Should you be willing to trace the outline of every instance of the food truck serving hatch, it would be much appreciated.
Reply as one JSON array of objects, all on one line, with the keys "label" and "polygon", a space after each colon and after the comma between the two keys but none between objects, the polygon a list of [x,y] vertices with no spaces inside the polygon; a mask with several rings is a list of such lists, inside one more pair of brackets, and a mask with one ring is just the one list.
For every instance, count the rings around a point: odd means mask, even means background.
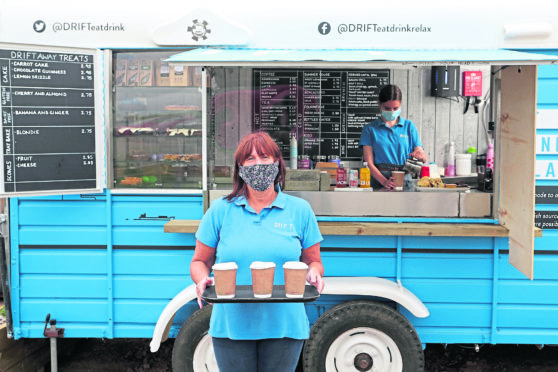
[{"label": "food truck serving hatch", "polygon": [[[203,47],[176,54],[168,59],[169,64],[184,64],[209,67],[231,66],[242,67],[303,67],[314,68],[335,67],[362,68],[380,66],[406,68],[438,64],[453,65],[485,64],[497,67],[491,75],[499,74],[500,112],[498,131],[497,157],[493,211],[493,220],[479,220],[474,222],[500,225],[509,231],[510,263],[528,277],[533,279],[534,241],[535,234],[534,217],[536,115],[536,84],[538,64],[552,64],[558,62],[557,56],[503,49],[461,50],[394,50],[360,49],[276,49],[220,48]],[[336,224],[350,223],[356,220],[344,219],[338,215],[324,221],[335,220]],[[438,220],[429,221],[432,228],[457,221],[452,220],[444,221]],[[367,199],[359,204],[376,205]],[[402,224],[416,222],[411,219],[405,219]],[[514,64],[518,68],[504,68]],[[322,196],[316,199],[323,204]],[[337,194],[330,197],[343,198]],[[312,198],[307,194],[310,203]]]}]

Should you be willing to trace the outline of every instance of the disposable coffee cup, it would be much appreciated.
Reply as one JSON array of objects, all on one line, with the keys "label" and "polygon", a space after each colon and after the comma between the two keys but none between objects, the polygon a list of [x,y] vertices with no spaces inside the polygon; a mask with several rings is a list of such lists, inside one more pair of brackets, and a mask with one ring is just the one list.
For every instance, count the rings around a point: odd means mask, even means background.
[{"label": "disposable coffee cup", "polygon": [[291,298],[302,298],[304,294],[306,282],[306,277],[308,265],[303,262],[297,261],[287,261],[283,266],[284,271],[285,287],[285,293],[286,297]]},{"label": "disposable coffee cup", "polygon": [[404,178],[404,174],[406,174],[402,171],[393,171],[392,174],[392,176],[396,185],[396,190],[401,191],[403,190]]},{"label": "disposable coffee cup", "polygon": [[213,265],[212,267],[214,274],[214,280],[215,290],[217,298],[233,298],[235,297],[237,266],[236,262],[227,262],[223,263],[218,263]]},{"label": "disposable coffee cup", "polygon": [[275,263],[269,262],[254,261],[250,266],[252,277],[252,282],[254,297],[259,298],[268,298],[272,296],[273,285],[275,269]]}]

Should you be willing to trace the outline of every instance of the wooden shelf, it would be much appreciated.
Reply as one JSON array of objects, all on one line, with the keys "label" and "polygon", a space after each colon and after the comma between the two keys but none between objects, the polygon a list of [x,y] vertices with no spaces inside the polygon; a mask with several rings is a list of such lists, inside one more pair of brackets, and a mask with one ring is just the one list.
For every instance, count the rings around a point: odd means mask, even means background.
[{"label": "wooden shelf", "polygon": [[[336,235],[393,236],[461,236],[484,237],[507,237],[509,233],[508,229],[504,226],[492,224],[470,224],[448,223],[393,223],[371,222],[318,222],[320,230],[323,235]],[[170,233],[196,233],[200,220],[173,220],[168,222],[164,226],[164,231]],[[535,228],[535,236],[542,236],[542,230]]]}]

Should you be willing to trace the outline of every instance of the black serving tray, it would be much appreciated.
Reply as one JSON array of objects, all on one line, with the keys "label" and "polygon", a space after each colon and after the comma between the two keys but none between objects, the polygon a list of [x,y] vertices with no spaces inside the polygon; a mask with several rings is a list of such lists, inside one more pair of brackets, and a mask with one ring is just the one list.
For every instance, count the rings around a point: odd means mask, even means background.
[{"label": "black serving tray", "polygon": [[284,285],[274,285],[273,287],[272,296],[267,298],[258,298],[254,297],[253,292],[252,285],[238,285],[236,288],[235,298],[217,298],[214,285],[206,288],[202,295],[203,300],[209,303],[268,303],[291,302],[312,302],[317,300],[320,294],[314,286],[308,285],[305,286],[305,291],[303,297],[299,298],[289,298],[285,296],[285,289]]}]

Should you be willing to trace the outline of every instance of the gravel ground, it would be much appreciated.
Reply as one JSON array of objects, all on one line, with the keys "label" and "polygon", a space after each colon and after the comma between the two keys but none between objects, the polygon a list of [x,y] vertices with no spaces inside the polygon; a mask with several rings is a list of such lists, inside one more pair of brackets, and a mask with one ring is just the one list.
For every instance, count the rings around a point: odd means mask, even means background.
[{"label": "gravel ground", "polygon": [[[165,372],[172,372],[171,361],[173,339],[162,344],[160,350],[156,353],[150,353],[149,348],[149,340],[143,339],[122,339],[112,340],[90,339],[82,339],[75,342],[68,340],[61,340],[59,347],[59,372],[66,372]],[[428,345],[425,351],[426,365],[425,372],[558,372],[558,348],[550,346],[545,347],[540,350],[532,345],[519,346],[515,345],[483,345],[478,353],[469,345],[460,346],[456,345],[449,345],[445,348],[441,345]]]}]

